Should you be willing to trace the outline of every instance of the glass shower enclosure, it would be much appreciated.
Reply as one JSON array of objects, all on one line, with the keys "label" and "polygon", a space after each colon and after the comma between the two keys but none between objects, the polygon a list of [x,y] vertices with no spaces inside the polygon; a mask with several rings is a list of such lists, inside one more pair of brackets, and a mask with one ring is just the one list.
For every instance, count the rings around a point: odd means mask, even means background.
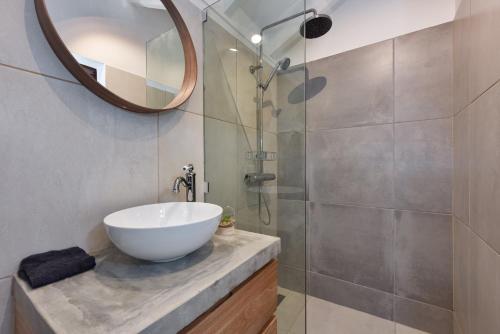
[{"label": "glass shower enclosure", "polygon": [[305,41],[298,32],[304,21],[305,1],[294,1],[289,8],[273,10],[273,0],[264,2],[268,12],[255,18],[254,12],[265,5],[263,1],[230,1],[222,0],[209,7],[204,25],[204,95],[205,167],[205,179],[210,185],[204,201],[233,209],[236,217],[236,225],[238,229],[281,237],[282,249],[279,259],[279,293],[277,314],[279,333],[305,333],[306,254],[305,115]]}]

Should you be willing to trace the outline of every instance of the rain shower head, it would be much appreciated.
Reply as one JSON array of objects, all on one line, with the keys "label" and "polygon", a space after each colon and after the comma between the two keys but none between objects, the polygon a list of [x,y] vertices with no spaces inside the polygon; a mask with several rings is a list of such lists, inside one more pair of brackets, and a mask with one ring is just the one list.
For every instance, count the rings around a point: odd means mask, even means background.
[{"label": "rain shower head", "polygon": [[307,19],[301,24],[300,29],[300,34],[304,37],[308,39],[312,39],[320,37],[324,35],[331,29],[332,25],[332,21],[331,17],[325,14],[318,14]]}]

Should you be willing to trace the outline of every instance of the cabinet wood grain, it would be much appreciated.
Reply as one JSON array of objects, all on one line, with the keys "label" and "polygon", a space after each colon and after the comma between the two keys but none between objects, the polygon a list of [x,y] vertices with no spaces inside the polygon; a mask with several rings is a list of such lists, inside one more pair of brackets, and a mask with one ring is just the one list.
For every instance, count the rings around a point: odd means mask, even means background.
[{"label": "cabinet wood grain", "polygon": [[277,331],[276,320],[274,316],[277,305],[277,261],[273,260],[236,289],[229,295],[196,320],[180,333],[185,334],[275,334]]}]

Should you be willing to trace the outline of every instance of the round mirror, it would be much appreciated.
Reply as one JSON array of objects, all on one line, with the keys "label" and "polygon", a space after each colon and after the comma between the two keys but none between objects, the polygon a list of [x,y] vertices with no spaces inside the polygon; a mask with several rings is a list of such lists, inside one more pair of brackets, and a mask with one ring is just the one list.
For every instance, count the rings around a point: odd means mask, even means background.
[{"label": "round mirror", "polygon": [[43,31],[58,58],[79,81],[98,96],[115,105],[134,112],[156,112],[174,109],[186,101],[190,96],[196,83],[197,72],[196,57],[193,44],[186,25],[171,0],[82,0],[78,1],[58,0],[35,0],[37,14]]}]

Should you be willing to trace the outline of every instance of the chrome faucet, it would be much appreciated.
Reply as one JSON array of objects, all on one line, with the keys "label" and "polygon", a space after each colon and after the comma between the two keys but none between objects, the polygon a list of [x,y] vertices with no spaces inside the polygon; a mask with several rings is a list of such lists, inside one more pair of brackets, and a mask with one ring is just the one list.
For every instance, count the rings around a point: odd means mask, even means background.
[{"label": "chrome faucet", "polygon": [[183,171],[186,172],[185,177],[177,177],[175,180],[172,191],[175,193],[179,193],[181,184],[186,187],[186,202],[196,202],[196,173],[193,173],[194,167],[191,163],[183,167]]}]

